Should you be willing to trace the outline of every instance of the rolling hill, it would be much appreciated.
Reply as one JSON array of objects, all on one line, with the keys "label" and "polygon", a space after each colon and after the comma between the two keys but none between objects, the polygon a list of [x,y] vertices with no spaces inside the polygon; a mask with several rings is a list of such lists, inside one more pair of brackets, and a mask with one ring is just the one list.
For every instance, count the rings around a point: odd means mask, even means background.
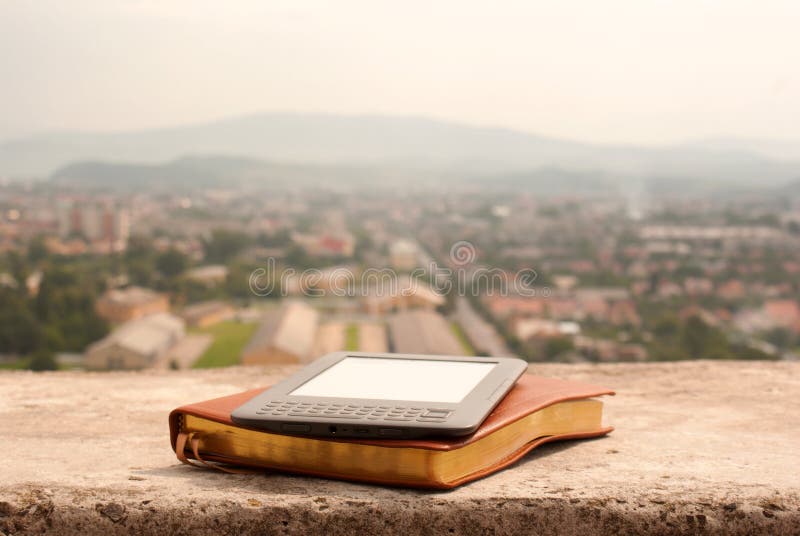
[{"label": "rolling hill", "polygon": [[105,133],[66,132],[41,135],[0,144],[0,175],[14,177],[46,177],[63,166],[80,161],[124,162],[135,165],[156,164],[189,155],[218,155],[291,164],[418,168],[479,175],[515,174],[543,168],[559,169],[568,172],[647,178],[657,177],[739,182],[781,183],[800,177],[800,160],[770,159],[740,148],[703,144],[660,147],[594,145],[550,138],[508,129],[483,127],[412,117],[269,113],[188,126],[127,132]]}]

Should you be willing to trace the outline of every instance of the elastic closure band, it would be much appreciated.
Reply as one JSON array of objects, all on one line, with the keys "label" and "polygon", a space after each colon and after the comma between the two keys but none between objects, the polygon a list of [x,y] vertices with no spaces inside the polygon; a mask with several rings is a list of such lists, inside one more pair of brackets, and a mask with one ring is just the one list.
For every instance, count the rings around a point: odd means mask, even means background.
[{"label": "elastic closure band", "polygon": [[[235,474],[256,474],[260,471],[231,467],[222,464],[208,461],[203,459],[199,452],[201,435],[195,432],[180,432],[176,439],[176,452],[177,458],[183,463],[195,467],[215,469],[226,473]],[[187,442],[194,457],[194,461],[186,456],[186,452]]]}]

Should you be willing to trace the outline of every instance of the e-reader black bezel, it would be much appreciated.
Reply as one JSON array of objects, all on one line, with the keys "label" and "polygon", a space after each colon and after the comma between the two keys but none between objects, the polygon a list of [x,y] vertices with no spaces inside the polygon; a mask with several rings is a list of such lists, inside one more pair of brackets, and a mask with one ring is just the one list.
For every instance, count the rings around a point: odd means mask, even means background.
[{"label": "e-reader black bezel", "polygon": [[[337,352],[323,356],[274,386],[264,391],[233,411],[230,416],[235,423],[245,426],[284,434],[352,438],[416,438],[430,436],[465,436],[475,431],[527,368],[527,362],[516,358],[454,356],[357,352]],[[305,396],[291,395],[293,391],[347,357],[360,358],[455,361],[459,362],[492,363],[496,365],[460,402],[452,403],[400,400]],[[384,419],[356,419],[344,414],[329,414],[324,417],[304,415],[300,416],[264,414],[262,410],[269,402],[304,404],[326,403],[343,405],[405,407],[413,406],[448,411],[450,415],[442,422],[422,422],[416,419],[406,422]]]}]

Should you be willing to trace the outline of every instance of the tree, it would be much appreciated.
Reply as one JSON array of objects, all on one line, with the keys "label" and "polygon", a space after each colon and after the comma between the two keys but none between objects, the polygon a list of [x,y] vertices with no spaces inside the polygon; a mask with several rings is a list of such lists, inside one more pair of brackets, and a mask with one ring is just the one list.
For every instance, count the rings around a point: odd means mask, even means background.
[{"label": "tree", "polygon": [[0,292],[0,353],[18,354],[22,355],[30,353],[40,347],[43,341],[42,332],[40,326],[25,300],[8,289]]},{"label": "tree", "polygon": [[151,258],[153,251],[153,247],[152,240],[148,237],[140,235],[135,235],[130,237],[126,250],[124,254],[124,258],[129,261],[136,259],[147,258]]},{"label": "tree", "polygon": [[[299,270],[318,267],[322,264],[321,259],[317,259],[311,256],[300,246],[295,244],[287,248],[285,259],[286,264]],[[325,259],[329,261],[331,259]]]},{"label": "tree", "polygon": [[142,286],[148,287],[152,285],[153,281],[153,276],[155,270],[152,259],[142,257],[128,260],[126,264],[127,273],[131,283]]},{"label": "tree", "polygon": [[681,334],[681,344],[691,359],[716,358],[723,358],[730,357],[730,352],[729,345],[725,336],[720,330],[707,324],[698,315],[693,315],[687,319]]},{"label": "tree", "polygon": [[240,232],[222,229],[213,230],[211,238],[204,242],[204,246],[206,257],[209,261],[216,262],[226,262],[231,259],[252,242],[252,238],[248,235]]},{"label": "tree", "polygon": [[271,234],[263,233],[259,234],[257,241],[258,244],[265,247],[283,247],[291,244],[291,235],[289,229],[280,229]]},{"label": "tree", "polygon": [[45,349],[40,349],[34,353],[28,365],[28,368],[33,371],[39,371],[58,370],[58,365],[52,352]]},{"label": "tree", "polygon": [[548,338],[544,346],[544,352],[546,357],[550,359],[554,358],[561,354],[574,349],[574,344],[572,338],[565,336],[556,337]]},{"label": "tree", "polygon": [[[240,264],[234,264],[229,267],[229,272],[225,284],[225,291],[230,297],[248,300],[257,297],[250,285],[250,278],[255,268]],[[267,294],[271,296],[280,292],[280,282],[273,280],[273,290]],[[266,277],[274,278],[277,274],[267,274]],[[261,284],[266,284],[266,280]]]},{"label": "tree", "polygon": [[770,343],[781,349],[789,349],[794,343],[794,337],[791,331],[785,328],[774,328],[765,334],[765,339]]},{"label": "tree", "polygon": [[680,324],[676,316],[667,314],[658,319],[653,328],[653,332],[657,337],[664,338],[674,337],[680,332]]},{"label": "tree", "polygon": [[49,253],[45,243],[44,237],[40,235],[41,236],[34,237],[30,242],[28,246],[28,260],[32,263],[37,263],[47,258]]},{"label": "tree", "polygon": [[159,255],[156,259],[156,267],[161,274],[168,278],[173,278],[179,275],[185,271],[188,265],[188,258],[181,252],[173,248],[172,248],[167,251]]},{"label": "tree", "polygon": [[73,271],[62,268],[53,268],[45,272],[39,292],[34,302],[34,312],[39,327],[44,330],[44,337],[40,336],[40,346],[55,351],[81,351],[90,343],[106,335],[109,329],[107,323],[97,315],[94,305],[95,297],[92,287],[86,281],[79,278]]},{"label": "tree", "polygon": [[16,281],[23,283],[28,275],[28,271],[27,264],[22,255],[15,251],[9,251],[6,256],[6,261],[10,269],[9,271]]}]

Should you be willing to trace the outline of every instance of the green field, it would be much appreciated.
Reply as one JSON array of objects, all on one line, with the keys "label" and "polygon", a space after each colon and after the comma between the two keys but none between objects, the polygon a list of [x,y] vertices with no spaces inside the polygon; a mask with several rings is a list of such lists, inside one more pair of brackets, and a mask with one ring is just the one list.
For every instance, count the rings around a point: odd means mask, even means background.
[{"label": "green field", "polygon": [[192,333],[204,333],[211,334],[214,338],[213,342],[201,357],[194,363],[193,368],[208,368],[230,366],[239,364],[242,351],[251,338],[257,327],[256,323],[245,323],[233,321],[224,321],[209,327],[192,330]]},{"label": "green field", "polygon": [[460,343],[464,351],[464,355],[473,356],[475,355],[475,351],[463,332],[461,328],[457,323],[453,322],[451,325],[451,330],[456,337]]},{"label": "green field", "polygon": [[345,351],[359,351],[359,339],[358,324],[350,324],[346,327],[345,336]]},{"label": "green field", "polygon": [[[26,357],[17,360],[13,362],[8,362],[0,363],[0,370],[28,370],[30,366],[31,359],[30,357]],[[76,368],[57,363],[57,370],[72,370]],[[77,369],[81,369],[78,366]]]}]

